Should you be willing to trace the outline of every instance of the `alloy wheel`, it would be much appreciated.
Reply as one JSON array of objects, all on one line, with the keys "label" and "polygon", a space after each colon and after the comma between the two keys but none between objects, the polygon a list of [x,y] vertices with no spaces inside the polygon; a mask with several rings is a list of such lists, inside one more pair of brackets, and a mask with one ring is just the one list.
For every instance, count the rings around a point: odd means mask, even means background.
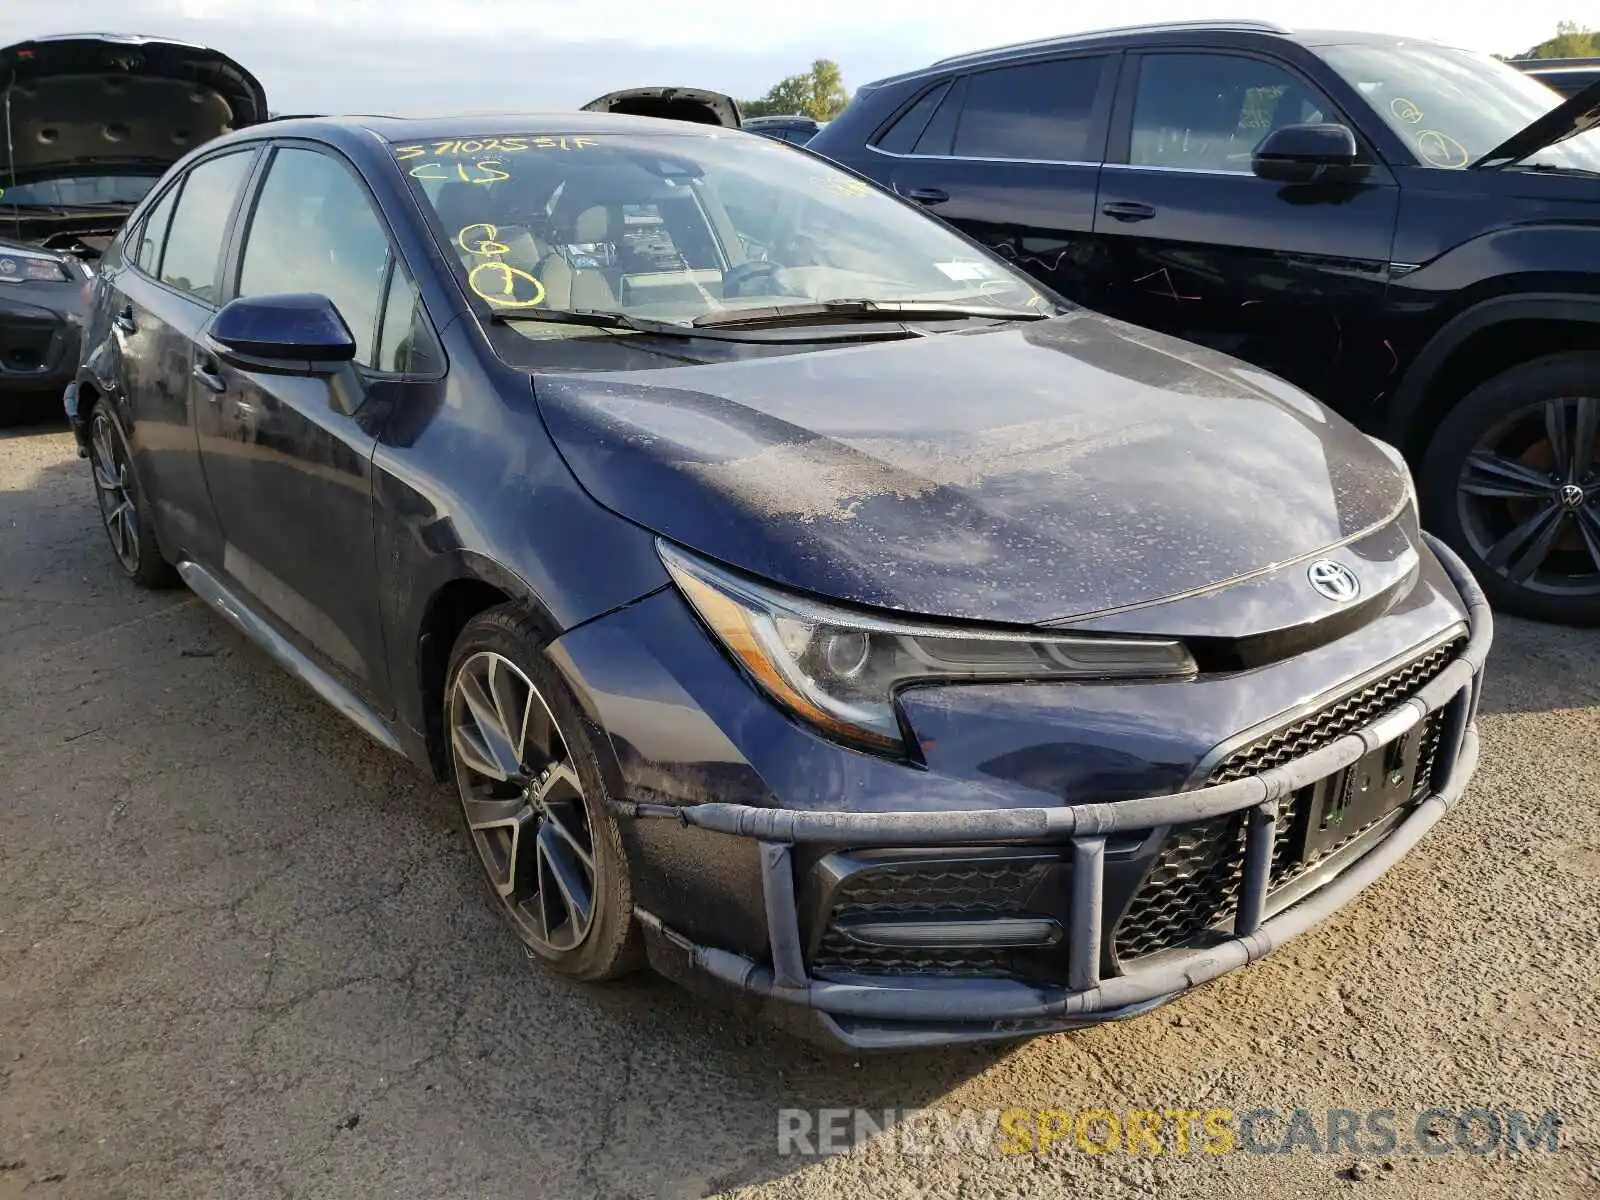
[{"label": "alloy wheel", "polygon": [[481,651],[462,662],[452,686],[448,716],[458,790],[469,831],[489,881],[511,921],[529,944],[550,953],[568,953],[581,945],[595,920],[596,857],[582,782],[548,705],[528,678],[509,658],[492,651]]},{"label": "alloy wheel", "polygon": [[1467,542],[1489,568],[1523,588],[1564,596],[1600,595],[1600,396],[1554,398],[1522,408],[1489,430],[1468,455],[1458,480],[1458,509]]},{"label": "alloy wheel", "polygon": [[140,548],[138,517],[129,485],[128,465],[110,418],[104,411],[97,411],[91,425],[91,462],[100,513],[114,552],[125,570],[132,574],[138,569]]}]

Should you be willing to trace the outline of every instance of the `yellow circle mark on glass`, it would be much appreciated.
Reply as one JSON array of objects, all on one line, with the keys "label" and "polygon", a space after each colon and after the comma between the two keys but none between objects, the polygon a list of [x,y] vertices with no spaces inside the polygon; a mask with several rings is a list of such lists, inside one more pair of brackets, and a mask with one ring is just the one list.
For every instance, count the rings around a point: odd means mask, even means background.
[{"label": "yellow circle mark on glass", "polygon": [[[496,256],[509,253],[509,247],[495,240],[499,234],[496,225],[485,223],[475,223],[461,228],[456,237],[456,243],[464,252],[477,255]],[[477,229],[484,231],[480,240],[469,243],[469,239]]]},{"label": "yellow circle mark on glass", "polygon": [[818,177],[812,177],[810,181],[813,185],[819,186],[836,194],[848,197],[860,197],[870,195],[873,189],[866,183],[848,178],[834,179],[826,179]]},{"label": "yellow circle mark on glass", "polygon": [[[469,285],[475,294],[490,304],[503,308],[532,308],[542,303],[546,297],[545,289],[537,278],[527,272],[500,261],[493,261],[479,264],[469,272]],[[534,293],[531,299],[517,299],[516,294],[518,280],[532,285]],[[491,273],[498,275],[499,290],[490,290],[485,278]]]},{"label": "yellow circle mark on glass", "polygon": [[1389,107],[1392,114],[1396,119],[1408,124],[1418,124],[1423,118],[1423,112],[1416,104],[1407,98],[1397,96],[1391,100]]},{"label": "yellow circle mark on glass", "polygon": [[1445,168],[1458,168],[1467,166],[1471,157],[1468,151],[1455,139],[1437,130],[1428,129],[1419,132],[1414,136],[1419,155],[1430,165]]}]

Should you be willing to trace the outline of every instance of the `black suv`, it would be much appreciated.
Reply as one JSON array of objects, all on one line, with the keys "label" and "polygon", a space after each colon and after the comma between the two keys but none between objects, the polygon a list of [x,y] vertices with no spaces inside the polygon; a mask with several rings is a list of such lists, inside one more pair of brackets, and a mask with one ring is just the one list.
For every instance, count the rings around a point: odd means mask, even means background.
[{"label": "black suv", "polygon": [[913,198],[1069,297],[1114,316],[1223,350],[1300,385],[1403,450],[1416,468],[1425,518],[1468,560],[1494,601],[1510,612],[1575,623],[1600,624],[1600,133],[1583,136],[1600,118],[1600,87],[1567,99],[1494,58],[1425,42],[1351,33],[1303,33],[1255,22],[1209,22],[1112,30],[970,54],[870,85],[807,146]]}]

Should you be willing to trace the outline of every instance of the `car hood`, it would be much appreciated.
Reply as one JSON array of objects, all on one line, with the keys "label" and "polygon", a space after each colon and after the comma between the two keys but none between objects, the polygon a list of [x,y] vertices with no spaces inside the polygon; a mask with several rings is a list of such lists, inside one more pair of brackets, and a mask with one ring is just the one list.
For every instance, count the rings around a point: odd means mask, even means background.
[{"label": "car hood", "polygon": [[678,87],[640,87],[615,91],[583,105],[583,111],[604,112],[679,120],[738,129],[741,125],[741,115],[736,101],[728,95],[711,91]]},{"label": "car hood", "polygon": [[1471,165],[1476,168],[1510,166],[1550,146],[1600,126],[1600,80],[1587,86],[1506,140]]},{"label": "car hood", "polygon": [[194,147],[224,133],[267,119],[266,95],[256,78],[223,53],[204,47],[160,38],[109,34],[79,34],[39,38],[0,48],[0,97],[9,116],[9,135],[0,139],[0,187],[92,170],[99,173],[167,168]]},{"label": "car hood", "polygon": [[1387,525],[1408,507],[1410,480],[1380,446],[1291,386],[1222,355],[1086,312],[1026,325],[726,363],[629,372],[535,375],[533,388],[550,432],[579,480],[600,503],[679,544],[769,580],[840,600],[940,617],[1026,624],[1067,619],[1189,594],[1254,575]]}]

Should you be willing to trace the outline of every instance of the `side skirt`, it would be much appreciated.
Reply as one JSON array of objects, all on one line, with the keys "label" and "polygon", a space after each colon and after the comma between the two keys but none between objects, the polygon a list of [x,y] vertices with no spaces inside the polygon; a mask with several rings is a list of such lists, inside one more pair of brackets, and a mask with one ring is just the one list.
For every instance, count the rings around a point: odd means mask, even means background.
[{"label": "side skirt", "polygon": [[181,577],[190,588],[291,674],[299,679],[381,746],[402,756],[405,751],[389,724],[344,686],[248,608],[238,597],[209,571],[191,560],[184,560],[176,565]]}]

